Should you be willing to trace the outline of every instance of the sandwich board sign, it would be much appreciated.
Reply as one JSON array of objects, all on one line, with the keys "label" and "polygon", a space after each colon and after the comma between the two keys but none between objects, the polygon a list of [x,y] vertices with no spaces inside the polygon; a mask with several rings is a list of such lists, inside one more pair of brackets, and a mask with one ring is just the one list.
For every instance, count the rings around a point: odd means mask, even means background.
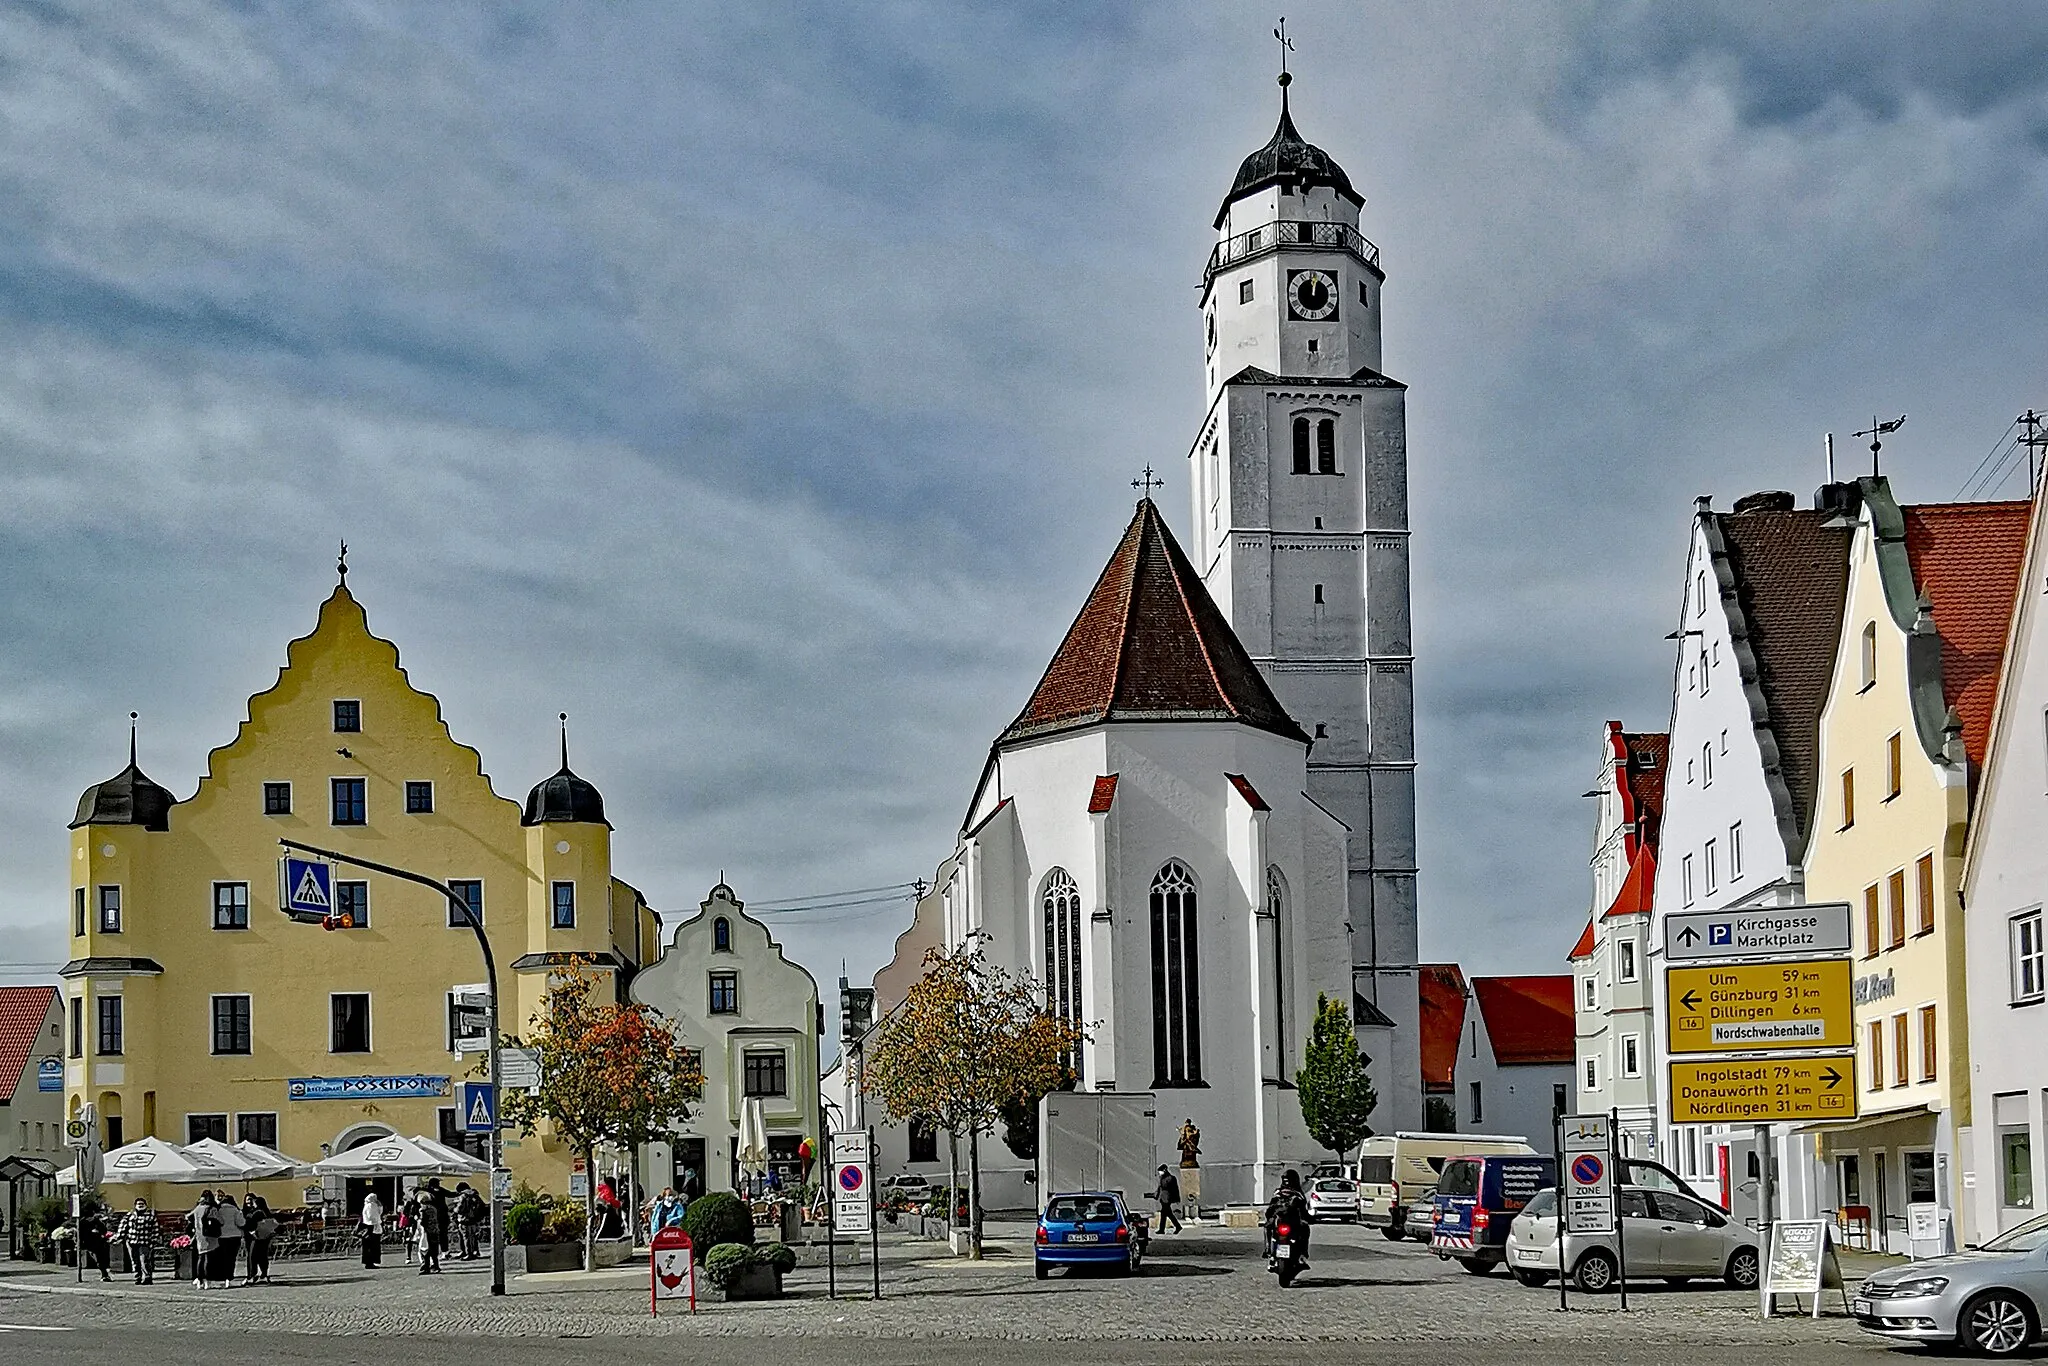
[{"label": "sandwich board sign", "polygon": [[687,1298],[691,1314],[696,1312],[693,1242],[681,1227],[669,1226],[658,1230],[653,1236],[650,1255],[651,1313],[658,1317],[662,1300]]},{"label": "sandwich board sign", "polygon": [[1609,1233],[1615,1229],[1615,1204],[1612,1138],[1609,1117],[1602,1115],[1564,1116],[1560,1121],[1560,1151],[1564,1173],[1565,1215],[1567,1233]]},{"label": "sandwich board sign", "polygon": [[1820,1317],[1820,1298],[1825,1287],[1843,1290],[1847,1310],[1846,1292],[1826,1220],[1798,1221],[1779,1220],[1772,1226],[1770,1256],[1764,1285],[1765,1311],[1769,1314],[1774,1296],[1812,1296],[1812,1317]]}]

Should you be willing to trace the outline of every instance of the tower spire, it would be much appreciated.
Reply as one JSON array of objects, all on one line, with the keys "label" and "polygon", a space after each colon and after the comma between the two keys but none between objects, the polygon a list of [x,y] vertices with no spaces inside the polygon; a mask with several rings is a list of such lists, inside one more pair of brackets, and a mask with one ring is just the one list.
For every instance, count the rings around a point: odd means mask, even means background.
[{"label": "tower spire", "polygon": [[339,586],[345,588],[348,571],[348,564],[347,559],[348,547],[344,538],[340,543],[337,567]]},{"label": "tower spire", "polygon": [[565,711],[558,714],[561,728],[561,743],[562,769],[565,773],[569,768],[569,760],[567,730],[567,714]]},{"label": "tower spire", "polygon": [[130,743],[130,767],[135,768],[138,762],[137,739],[137,724],[139,717],[139,713],[131,710],[130,717],[131,724]]}]

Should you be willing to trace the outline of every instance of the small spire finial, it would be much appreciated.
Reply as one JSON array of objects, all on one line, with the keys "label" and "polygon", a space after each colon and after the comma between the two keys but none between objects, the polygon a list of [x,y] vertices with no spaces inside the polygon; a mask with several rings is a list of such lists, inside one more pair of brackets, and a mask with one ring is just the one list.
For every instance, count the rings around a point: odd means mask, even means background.
[{"label": "small spire finial", "polygon": [[1285,34],[1285,17],[1281,16],[1277,27],[1273,30],[1273,34],[1280,46],[1281,70],[1277,80],[1282,92],[1284,108],[1287,99],[1286,91],[1292,80],[1288,67],[1288,53],[1294,49],[1294,44]]},{"label": "small spire finial", "polygon": [[136,767],[138,755],[137,746],[137,723],[139,719],[139,713],[131,710],[130,715],[131,726],[130,741],[130,767]]},{"label": "small spire finial", "polygon": [[337,563],[337,568],[340,586],[345,587],[348,571],[348,565],[347,561],[348,547],[344,538],[340,543],[340,548]]},{"label": "small spire finial", "polygon": [[569,766],[567,731],[568,714],[564,711],[559,714],[561,735],[562,769],[567,772]]},{"label": "small spire finial", "polygon": [[1154,477],[1154,470],[1148,463],[1143,472],[1141,479],[1132,481],[1132,487],[1141,489],[1141,496],[1148,501],[1153,488],[1163,487],[1164,481]]}]

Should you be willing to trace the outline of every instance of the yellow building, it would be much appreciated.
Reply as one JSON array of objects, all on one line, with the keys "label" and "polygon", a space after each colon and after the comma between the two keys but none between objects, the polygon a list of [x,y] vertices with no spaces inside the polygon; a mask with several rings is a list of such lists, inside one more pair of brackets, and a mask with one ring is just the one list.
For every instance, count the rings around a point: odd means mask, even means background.
[{"label": "yellow building", "polygon": [[1972,1235],[1963,1216],[1961,1156],[1971,1121],[1962,905],[1957,892],[1975,779],[1981,768],[2029,516],[2026,502],[1900,507],[1881,477],[1833,487],[1855,525],[1842,634],[1820,730],[1821,793],[1805,867],[1807,900],[1850,902],[1857,941],[1854,986],[1860,1119],[1822,1132],[1821,1152],[1836,1205],[1868,1207],[1885,1246],[1907,1252],[1908,1205],[1933,1204],[1949,1219],[1944,1235],[1958,1245]]},{"label": "yellow building", "polygon": [[[455,1128],[453,1085],[473,1076],[478,1055],[457,1053],[455,988],[485,980],[478,942],[444,897],[416,884],[335,865],[335,902],[355,925],[326,932],[279,912],[280,837],[404,868],[444,881],[481,908],[503,992],[501,1028],[516,1033],[537,1009],[550,965],[581,955],[622,982],[659,951],[659,922],[636,890],[611,876],[610,829],[596,788],[563,768],[534,788],[523,808],[495,792],[476,751],[452,739],[436,698],[409,683],[393,644],[373,636],[344,572],[311,634],[290,643],[276,685],[252,698],[236,738],[212,753],[194,796],[179,802],[135,764],[81,796],[71,840],[71,956],[64,968],[68,1113],[94,1103],[108,1148],[152,1134],[174,1141],[251,1138],[308,1161],[393,1133],[449,1137]],[[507,1136],[506,1165],[538,1186],[566,1191],[571,1156],[550,1139]]]}]

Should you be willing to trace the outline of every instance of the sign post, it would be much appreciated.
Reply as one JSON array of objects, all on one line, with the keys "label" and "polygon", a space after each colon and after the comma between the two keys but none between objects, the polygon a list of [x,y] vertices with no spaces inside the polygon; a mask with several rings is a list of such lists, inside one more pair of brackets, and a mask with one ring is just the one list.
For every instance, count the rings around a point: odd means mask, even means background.
[{"label": "sign post", "polygon": [[1805,1056],[1786,1055],[1720,1060],[1679,1059],[1667,1064],[1673,1123],[1793,1123],[1852,1120],[1858,1116],[1854,1054]]},{"label": "sign post", "polygon": [[[836,1237],[840,1232],[869,1234],[876,1263],[874,1270],[874,1298],[879,1299],[878,1231],[874,1217],[871,1171],[872,1159],[872,1137],[868,1130],[832,1133],[830,1151],[831,1181],[831,1236],[833,1243],[828,1252],[828,1263],[836,1257]],[[828,1293],[836,1294],[836,1273],[836,1269],[829,1272]]]},{"label": "sign post", "polygon": [[651,1313],[658,1318],[661,1300],[687,1297],[691,1314],[696,1313],[693,1241],[681,1227],[669,1226],[656,1231],[651,1242],[650,1263]]},{"label": "sign post", "polygon": [[1673,912],[1664,918],[1664,955],[1668,963],[1721,959],[1818,958],[1852,954],[1851,907],[1846,903],[1822,903],[1791,907],[1744,907],[1717,911]]},{"label": "sign post", "polygon": [[1743,1052],[1783,1049],[1847,1049],[1855,1047],[1850,960],[1845,958],[1790,962],[1673,967],[1666,972],[1667,1047],[1672,1054]]},{"label": "sign post", "polygon": [[496,1086],[488,1082],[466,1082],[461,1084],[459,1095],[459,1109],[464,1133],[487,1134],[495,1132],[498,1126],[498,1106]]},{"label": "sign post", "polygon": [[[1618,1263],[1625,1251],[1620,1242],[1615,1190],[1614,1127],[1610,1115],[1565,1115],[1560,1122],[1559,1156],[1561,1160],[1559,1252],[1561,1285],[1566,1276],[1564,1241],[1566,1234],[1616,1234]],[[1627,1308],[1624,1267],[1616,1266],[1622,1296],[1621,1306]]]}]

